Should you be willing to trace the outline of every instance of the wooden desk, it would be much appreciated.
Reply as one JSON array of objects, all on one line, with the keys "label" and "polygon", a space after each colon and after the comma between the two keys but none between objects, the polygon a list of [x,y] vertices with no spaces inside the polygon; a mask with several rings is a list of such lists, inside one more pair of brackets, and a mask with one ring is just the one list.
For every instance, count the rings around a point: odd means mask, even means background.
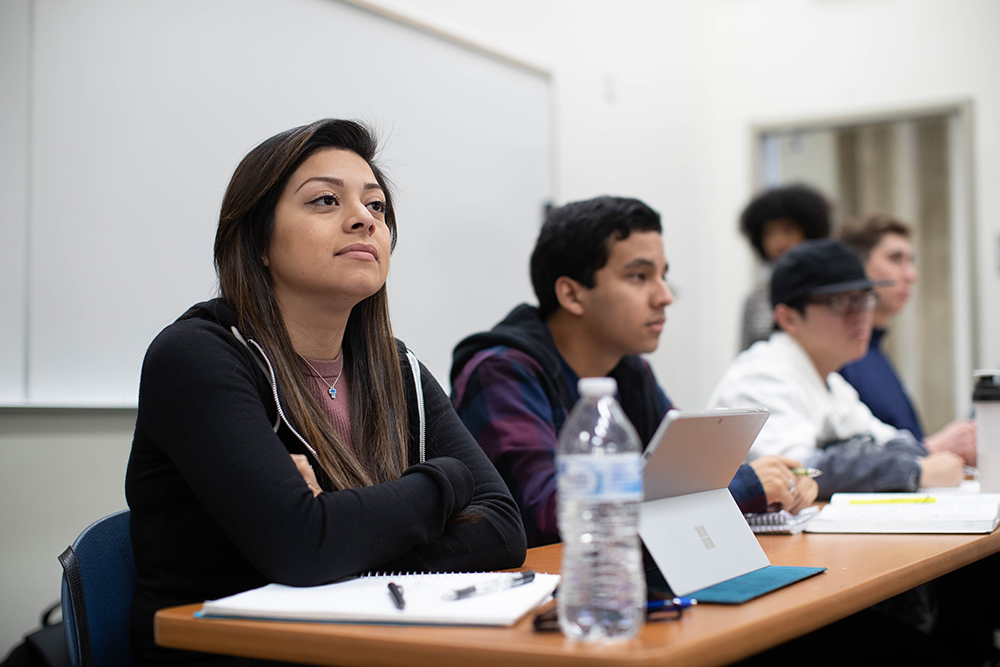
[{"label": "wooden desk", "polygon": [[[557,633],[534,633],[529,617],[512,628],[443,628],[321,624],[195,619],[198,604],[161,610],[155,620],[157,642],[163,646],[317,665],[437,667],[442,664],[474,664],[478,667],[504,667],[508,665],[587,666],[618,664],[681,664],[690,667],[725,664],[749,656],[809,632],[1000,550],[1000,529],[989,536],[953,535],[831,535],[761,536],[761,542],[773,565],[827,566],[827,572],[740,606],[703,605],[689,611],[680,621],[650,623],[635,641],[608,646],[571,644]],[[525,566],[543,572],[559,572],[561,550],[559,544],[530,550]]]}]

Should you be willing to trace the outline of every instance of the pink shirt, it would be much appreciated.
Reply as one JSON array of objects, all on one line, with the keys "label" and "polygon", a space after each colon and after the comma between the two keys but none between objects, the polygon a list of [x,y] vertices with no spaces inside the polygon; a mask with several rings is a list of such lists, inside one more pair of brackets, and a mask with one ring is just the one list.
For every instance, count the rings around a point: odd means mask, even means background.
[{"label": "pink shirt", "polygon": [[[352,437],[349,411],[350,401],[350,378],[346,368],[341,376],[343,365],[343,355],[342,350],[334,360],[322,360],[300,357],[299,364],[313,395],[319,403],[324,413],[330,421],[334,430],[347,446],[354,450]],[[336,398],[331,398],[329,386],[335,384]]]}]

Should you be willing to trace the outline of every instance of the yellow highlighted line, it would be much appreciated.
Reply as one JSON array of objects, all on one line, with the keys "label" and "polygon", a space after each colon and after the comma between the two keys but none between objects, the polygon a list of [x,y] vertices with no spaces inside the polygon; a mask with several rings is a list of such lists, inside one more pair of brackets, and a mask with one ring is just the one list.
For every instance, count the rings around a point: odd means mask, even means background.
[{"label": "yellow highlighted line", "polygon": [[897,498],[879,499],[863,500],[861,499],[851,500],[849,504],[854,505],[881,504],[918,504],[935,503],[937,498],[930,496],[925,497],[911,498]]}]

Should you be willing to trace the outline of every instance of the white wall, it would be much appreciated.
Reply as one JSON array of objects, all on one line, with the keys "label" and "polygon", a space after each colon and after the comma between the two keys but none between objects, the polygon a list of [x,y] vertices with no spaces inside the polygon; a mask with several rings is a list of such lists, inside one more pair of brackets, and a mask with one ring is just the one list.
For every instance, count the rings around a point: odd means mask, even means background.
[{"label": "white wall", "polygon": [[[660,349],[652,359],[668,394],[682,406],[701,407],[724,363],[718,361],[712,371],[704,365],[715,350],[735,351],[734,323],[704,326],[716,310],[731,308],[711,293],[704,260],[711,253],[714,236],[706,226],[701,153],[706,144],[704,118],[708,112],[700,41],[706,17],[696,3],[625,2],[508,0],[467,3],[460,0],[380,0],[374,3],[540,65],[552,72],[555,95],[555,194],[559,203],[606,194],[640,197],[664,215],[667,258],[677,301],[668,311],[668,324]],[[740,281],[750,274],[749,259],[737,246],[734,270]],[[723,235],[730,236],[735,224],[727,221]],[[669,353],[678,349],[688,350],[684,356]]]},{"label": "white wall", "polygon": [[974,102],[975,217],[978,223],[979,365],[1000,365],[1000,192],[991,186],[1000,178],[1000,56],[1000,4],[993,0],[760,0],[683,2],[547,0],[498,0],[469,3],[458,0],[376,0],[379,4],[550,68],[556,88],[556,182],[558,203],[608,193],[642,197],[663,214],[671,280],[677,287],[677,301],[668,312],[668,327],[652,363],[668,393],[680,406],[700,408],[737,348],[738,313],[753,267],[747,244],[735,232],[737,215],[752,193],[750,128],[756,124],[879,112],[968,99]]},{"label": "white wall", "polygon": [[[940,101],[972,99],[975,105],[974,163],[977,186],[974,213],[979,225],[979,364],[1000,365],[1000,282],[997,257],[1000,222],[1000,102],[1000,4],[994,0],[707,0],[693,2],[534,0],[378,0],[380,4],[551,69],[555,82],[556,194],[560,202],[608,193],[642,197],[663,213],[671,278],[679,293],[662,344],[652,361],[667,391],[681,406],[700,408],[736,349],[738,310],[752,272],[750,253],[735,231],[737,214],[751,193],[750,127],[755,123],[907,108]],[[107,420],[102,416],[0,413],[0,493],[3,579],[0,594],[0,653],[35,622],[35,612],[58,595],[56,555],[92,517],[118,509],[133,413]],[[511,259],[511,270],[526,271],[526,257]],[[16,0],[0,0],[3,18]],[[5,610],[12,606],[23,610],[16,619]],[[90,434],[75,445],[80,430]]]}]

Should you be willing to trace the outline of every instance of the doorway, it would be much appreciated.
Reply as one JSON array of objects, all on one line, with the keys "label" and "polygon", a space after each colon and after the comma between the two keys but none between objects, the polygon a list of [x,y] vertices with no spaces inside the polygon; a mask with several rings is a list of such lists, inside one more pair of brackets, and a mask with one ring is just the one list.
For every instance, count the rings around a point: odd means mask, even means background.
[{"label": "doorway", "polygon": [[974,314],[974,255],[972,248],[970,129],[971,102],[938,107],[840,119],[761,126],[754,129],[756,189],[803,182],[823,192],[832,202],[834,228],[858,215],[876,213],[890,214],[912,226],[916,266],[920,276],[909,303],[893,322],[882,345],[918,408],[926,432],[933,433],[955,418],[969,415],[975,328]]}]

